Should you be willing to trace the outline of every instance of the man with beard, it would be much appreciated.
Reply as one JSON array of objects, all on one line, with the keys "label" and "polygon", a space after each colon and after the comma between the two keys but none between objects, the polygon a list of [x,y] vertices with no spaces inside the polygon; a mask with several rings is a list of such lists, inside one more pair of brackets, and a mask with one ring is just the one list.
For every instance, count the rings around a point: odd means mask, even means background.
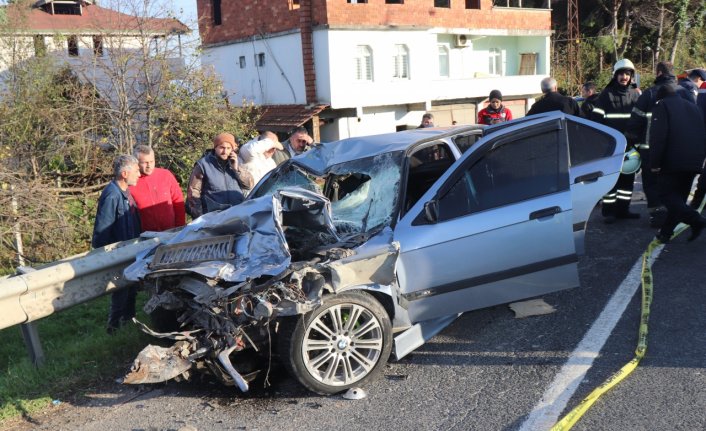
[{"label": "man with beard", "polygon": [[212,211],[223,210],[242,202],[244,198],[243,189],[251,190],[254,185],[252,175],[239,165],[237,156],[238,144],[233,135],[229,133],[221,133],[213,139],[213,150],[197,161],[192,171],[187,190],[187,204],[189,208],[189,213],[194,219]]},{"label": "man with beard", "polygon": [[[625,133],[629,145],[635,146],[639,151],[644,169],[642,169],[642,185],[647,201],[650,227],[660,228],[667,214],[666,210],[660,202],[656,175],[649,169],[650,163],[650,146],[649,142],[650,130],[650,123],[653,109],[657,101],[657,92],[663,85],[677,85],[672,63],[663,60],[656,65],[656,77],[653,86],[645,90],[640,96],[633,108]],[[683,87],[676,86],[676,94],[692,103],[694,99],[691,93]]]},{"label": "man with beard", "polygon": [[[591,113],[590,119],[608,125],[624,134],[634,106],[640,96],[637,90],[630,85],[635,74],[634,64],[629,59],[623,59],[616,62],[613,68],[613,78],[600,94]],[[620,173],[616,185],[602,198],[602,213],[605,223],[613,223],[617,219],[635,219],[641,216],[637,213],[630,212],[629,207],[632,195],[635,173]]]}]

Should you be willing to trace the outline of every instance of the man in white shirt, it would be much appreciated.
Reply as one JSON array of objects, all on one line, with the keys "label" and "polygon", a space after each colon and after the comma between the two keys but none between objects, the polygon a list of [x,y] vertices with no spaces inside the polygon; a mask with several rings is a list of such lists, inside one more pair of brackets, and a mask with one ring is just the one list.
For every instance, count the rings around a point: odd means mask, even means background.
[{"label": "man in white shirt", "polygon": [[275,133],[267,131],[262,133],[259,137],[248,142],[241,147],[239,153],[239,157],[242,161],[242,167],[252,175],[254,184],[257,184],[264,175],[277,166],[273,156],[277,150],[282,151],[284,148],[278,139]]}]

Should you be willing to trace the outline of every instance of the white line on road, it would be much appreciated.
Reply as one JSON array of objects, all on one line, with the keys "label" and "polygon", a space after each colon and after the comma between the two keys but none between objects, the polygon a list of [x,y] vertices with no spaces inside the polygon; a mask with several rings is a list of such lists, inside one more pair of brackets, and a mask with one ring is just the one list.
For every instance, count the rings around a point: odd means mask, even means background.
[{"label": "white line on road", "polygon": [[[530,413],[527,419],[520,427],[520,431],[531,431],[548,430],[559,420],[559,416],[585,376],[631,300],[641,283],[642,257],[641,255],[626,277],[611,298],[599,316],[563,366],[539,402]],[[653,251],[652,262],[658,257],[664,247],[662,244]]]}]

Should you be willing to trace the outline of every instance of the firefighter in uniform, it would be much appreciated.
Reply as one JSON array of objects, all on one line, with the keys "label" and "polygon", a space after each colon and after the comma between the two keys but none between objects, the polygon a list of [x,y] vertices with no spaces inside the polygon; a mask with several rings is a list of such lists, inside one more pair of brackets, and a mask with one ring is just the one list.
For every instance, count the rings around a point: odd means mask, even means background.
[{"label": "firefighter in uniform", "polygon": [[[673,73],[673,67],[670,62],[664,61],[658,63],[656,67],[656,77],[653,86],[647,89],[641,94],[632,111],[625,134],[629,144],[634,145],[640,153],[642,161],[642,185],[646,197],[649,216],[650,227],[657,228],[661,227],[667,214],[666,208],[660,202],[657,187],[657,176],[649,169],[650,163],[649,139],[652,111],[657,101],[657,91],[666,84],[677,85],[677,80]],[[694,102],[693,95],[683,87],[676,86],[677,94],[689,101]]]},{"label": "firefighter in uniform", "polygon": [[[631,60],[623,59],[616,62],[613,68],[613,78],[600,94],[590,115],[590,119],[602,123],[619,131],[624,134],[634,106],[640,96],[638,91],[631,85],[635,72],[635,68]],[[641,216],[637,213],[630,212],[629,207],[632,196],[635,173],[620,173],[616,185],[602,198],[602,213],[605,223],[612,223],[617,219],[635,219]]]}]

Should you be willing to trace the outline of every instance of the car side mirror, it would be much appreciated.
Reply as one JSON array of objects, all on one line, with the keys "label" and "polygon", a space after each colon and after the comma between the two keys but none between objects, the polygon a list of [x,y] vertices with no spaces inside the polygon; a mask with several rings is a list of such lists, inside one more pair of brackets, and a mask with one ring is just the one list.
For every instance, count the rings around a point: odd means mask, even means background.
[{"label": "car side mirror", "polygon": [[428,222],[433,224],[437,223],[438,219],[438,200],[434,199],[429,201],[424,204],[424,210],[425,218]]}]

